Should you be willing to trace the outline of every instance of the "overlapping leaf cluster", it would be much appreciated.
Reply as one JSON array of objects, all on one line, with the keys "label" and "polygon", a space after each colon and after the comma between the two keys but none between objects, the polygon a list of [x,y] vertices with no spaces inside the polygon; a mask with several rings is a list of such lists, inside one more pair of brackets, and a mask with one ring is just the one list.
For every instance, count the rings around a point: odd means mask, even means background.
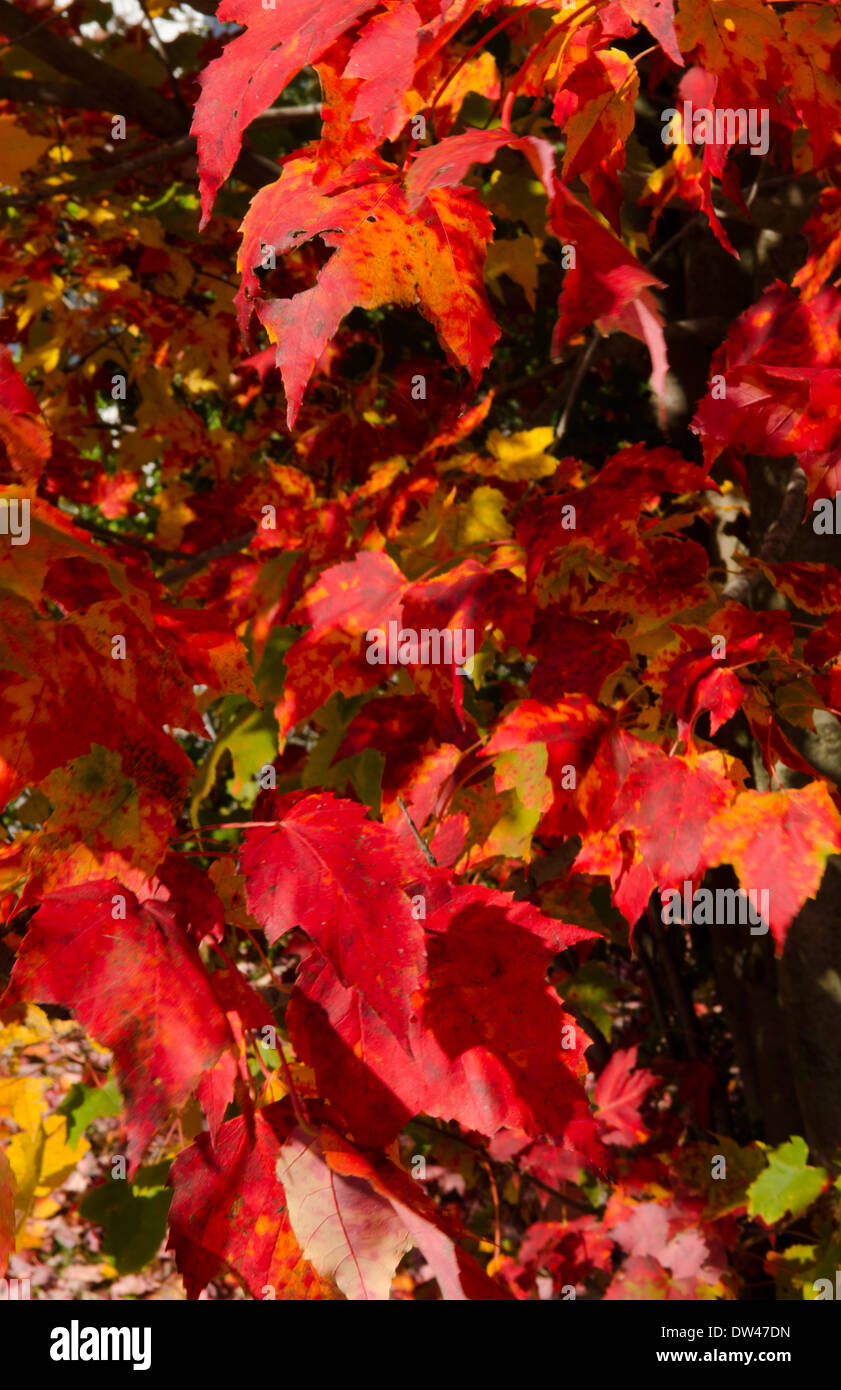
[{"label": "overlapping leaf cluster", "polygon": [[[143,1164],[171,1163],[161,1213],[189,1298],[230,1277],[252,1297],[508,1299],[590,1292],[606,1298],[738,1298],[757,1271],[806,1297],[837,1247],[837,1189],[798,1138],[768,1154],[743,1127],[725,1136],[711,1111],[716,1071],[709,1058],[668,1056],[638,939],[653,897],[729,865],[743,888],[767,885],[776,951],[841,845],[838,791],[791,742],[818,710],[836,712],[841,650],[836,569],[761,555],[749,564],[778,597],[765,611],[732,597],[704,539],[760,454],[786,477],[796,455],[809,504],[837,490],[841,296],[830,282],[841,250],[839,6],[739,0],[548,0],[532,3],[471,0],[222,0],[218,37],[184,36],[180,95],[193,105],[201,207],[183,168],[163,198],[129,168],[106,189],[61,185],[108,134],[98,111],[66,114],[60,142],[37,106],[4,113],[22,153],[7,164],[0,403],[3,499],[32,501],[28,544],[0,537],[0,801],[6,808],[0,877],[9,964],[0,1104],[0,1255],[58,1186],[67,1162],[40,1090],[15,1060],[52,1027],[31,1005],[59,1006],[109,1053],[123,1108],[111,1128],[136,1188]],[[693,420],[697,451],[666,442],[669,262],[660,224],[687,207],[734,258],[723,200],[746,222],[763,178],[805,180],[820,190],[801,266],[723,328]],[[565,453],[564,430],[530,420],[543,392],[540,367],[517,383],[517,355],[538,340],[567,373],[569,409],[593,348],[631,337],[644,390],[622,408],[619,368],[603,366],[612,428],[591,419],[591,448]],[[684,102],[769,110],[772,154],[762,166],[743,149],[693,144],[678,114],[671,144],[642,145],[643,115]],[[283,97],[300,104],[319,85],[321,132],[262,153],[263,186],[244,195],[229,184],[252,122]],[[460,632],[476,650],[472,667],[372,664],[368,634],[389,628]],[[759,1255],[739,1243],[751,1220],[786,1231],[806,1212],[807,1233]],[[759,754],[753,767],[722,734],[737,722]],[[107,1230],[109,1206],[95,1187],[86,1212]],[[9,71],[35,81],[32,58],[12,48]],[[692,1017],[713,1017],[705,980]],[[780,785],[780,763],[800,774],[798,786]],[[161,66],[146,81],[164,99]]]}]

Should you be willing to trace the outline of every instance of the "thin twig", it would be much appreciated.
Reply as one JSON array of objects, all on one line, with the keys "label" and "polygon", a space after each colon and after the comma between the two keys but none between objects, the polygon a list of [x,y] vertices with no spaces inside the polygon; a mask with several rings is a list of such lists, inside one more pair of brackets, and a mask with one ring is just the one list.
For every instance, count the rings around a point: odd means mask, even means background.
[{"label": "thin twig", "polygon": [[496,1259],[501,1256],[501,1227],[499,1194],[497,1185],[490,1159],[485,1158],[485,1166],[491,1190],[494,1209],[494,1246]]},{"label": "thin twig", "polygon": [[766,164],[767,159],[767,155],[763,155],[761,159],[754,182],[745,200],[745,207],[750,208],[757,195],[760,188],[760,184],[761,176]]},{"label": "thin twig", "polygon": [[546,377],[569,371],[569,362],[553,361],[496,388],[494,392],[494,407],[498,400]]},{"label": "thin twig", "polygon": [[73,516],[71,520],[75,526],[106,542],[136,548],[141,550],[157,563],[163,563],[173,558],[173,553],[165,550],[143,538],[129,534],[113,531],[97,523]]},{"label": "thin twig", "polygon": [[271,108],[257,116],[251,123],[250,128],[259,127],[269,127],[274,125],[301,122],[321,115],[322,109],[320,102],[297,105]]},{"label": "thin twig", "polygon": [[[586,1214],[593,1214],[595,1207],[569,1197],[559,1190],[550,1186],[530,1172],[522,1170],[516,1162],[512,1160],[505,1164],[499,1165],[513,1168],[517,1175],[534,1184],[572,1208]],[[415,1116],[411,1123],[432,1130],[439,1138],[459,1143],[471,1150],[480,1160],[488,1161],[484,1151],[459,1134],[441,1128],[436,1124],[420,1116]]]},{"label": "thin twig", "polygon": [[98,351],[112,344],[116,344],[126,331],[126,327],[122,327],[106,335],[105,339],[101,339],[83,354],[79,356],[77,360],[64,370],[75,372],[86,361]]},{"label": "thin twig", "polygon": [[646,263],[646,269],[650,268],[687,235],[689,231],[703,220],[704,213],[697,213],[686,222],[680,230],[671,237],[649,257]]},{"label": "thin twig", "polygon": [[166,571],[159,577],[161,583],[170,586],[181,582],[198,573],[214,560],[237,552],[250,543],[256,534],[256,527],[252,527],[248,531],[190,557],[182,563]]},{"label": "thin twig", "polygon": [[152,34],[155,47],[169,77],[172,94],[177,105],[187,114],[188,108],[180,89],[176,76],[175,71],[165,44],[161,38],[147,4],[147,0],[139,0],[142,9]]},{"label": "thin twig", "polygon": [[601,337],[599,331],[594,326],[592,330],[590,340],[580,359],[574,375],[563,411],[556,427],[555,434],[556,439],[561,439],[566,432],[571,414],[578,394],[591,361],[595,353]]},{"label": "thin twig", "polygon": [[429,847],[420,834],[401,796],[398,795],[397,800],[401,810],[414,836],[419,847],[427,860],[433,867],[437,867],[437,862]]},{"label": "thin twig", "polygon": [[0,51],[10,47],[14,47],[60,16],[58,11],[51,10],[47,15],[30,28],[26,30],[16,38],[8,40],[0,44]]},{"label": "thin twig", "polygon": [[[314,1133],[313,1127],[305,1113],[287,1062],[284,1054],[282,1044],[277,1049],[284,1082],[291,1100],[294,1112],[300,1126],[308,1133]],[[277,985],[275,973],[264,951],[248,927],[240,922],[240,928],[247,936],[258,953],[273,981]]]},{"label": "thin twig", "polygon": [[53,106],[63,106],[77,109],[102,110],[102,101],[100,96],[80,83],[65,81],[38,80],[0,75],[0,99],[20,103]]},{"label": "thin twig", "polygon": [[79,177],[62,183],[43,184],[27,193],[1,199],[4,204],[20,207],[42,202],[47,198],[81,193],[115,182],[146,167],[176,159],[193,152],[195,148],[195,138],[187,135],[152,149]]},{"label": "thin twig", "polygon": [[109,106],[113,100],[117,111],[158,135],[168,136],[183,133],[186,125],[185,114],[167,98],[151,90],[128,74],[105,60],[95,56],[81,45],[39,26],[33,29],[24,13],[8,0],[0,0],[0,32],[5,33],[12,46],[20,46],[63,76],[98,93]]}]

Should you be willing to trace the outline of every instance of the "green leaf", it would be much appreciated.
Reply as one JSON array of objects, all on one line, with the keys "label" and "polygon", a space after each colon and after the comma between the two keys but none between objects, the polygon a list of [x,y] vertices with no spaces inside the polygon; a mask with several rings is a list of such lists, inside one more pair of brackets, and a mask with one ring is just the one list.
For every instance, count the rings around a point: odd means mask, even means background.
[{"label": "green leaf", "polygon": [[562,983],[561,991],[562,997],[569,1000],[579,1008],[584,1015],[595,1023],[609,1042],[611,1038],[614,1017],[610,1009],[615,1006],[623,991],[621,985],[602,962],[588,962]]},{"label": "green leaf", "polygon": [[262,767],[273,762],[277,754],[277,724],[271,712],[258,709],[248,702],[243,705],[239,696],[232,696],[223,701],[222,716],[233,715],[222,730],[197,771],[192,785],[191,810],[194,824],[198,824],[198,816],[201,803],[213,791],[221,759],[226,752],[230,755],[233,775],[228,784],[230,794],[246,805],[253,804],[259,790],[256,777]]},{"label": "green leaf", "polygon": [[777,1301],[826,1301],[835,1299],[836,1273],[841,1266],[841,1247],[833,1237],[831,1228],[829,1224],[821,1233],[822,1239],[818,1244],[796,1244],[783,1251],[770,1251],[766,1257],[766,1265],[775,1278],[777,1291]]},{"label": "green leaf", "polygon": [[827,1174],[825,1169],[808,1165],[806,1140],[797,1135],[768,1154],[768,1166],[748,1188],[748,1211],[751,1216],[758,1216],[770,1226],[789,1213],[794,1217],[805,1210],[822,1192],[827,1182]]},{"label": "green leaf", "polygon": [[95,1119],[118,1114],[122,1108],[122,1099],[115,1080],[110,1076],[105,1085],[98,1087],[77,1083],[73,1085],[62,1103],[57,1111],[67,1117],[67,1143],[74,1148],[83,1133]]},{"label": "green leaf", "polygon": [[301,776],[301,784],[304,788],[317,787],[321,789],[332,788],[343,790],[350,775],[351,764],[356,766],[355,759],[348,758],[334,764],[333,759],[340,746],[349,725],[365,701],[362,695],[347,697],[337,690],[315,715],[313,721],[324,731],[319,737],[308,757]]},{"label": "green leaf", "polygon": [[371,809],[375,818],[379,818],[381,811],[382,779],[385,766],[385,757],[378,749],[366,748],[347,761],[348,773],[355,792],[361,801]]},{"label": "green leaf", "polygon": [[[300,629],[289,626],[280,626],[271,629],[263,650],[259,665],[255,675],[255,682],[262,702],[267,705],[276,703],[282,695],[287,674],[284,658],[289,648],[300,637]],[[298,557],[297,552],[288,552],[280,561],[267,561],[261,569],[261,581],[268,588],[271,579],[277,586],[277,592],[281,592],[293,563]],[[248,632],[246,640],[246,648],[252,666],[254,662],[253,642]]]},{"label": "green leaf", "polygon": [[80,1204],[81,1215],[103,1227],[103,1251],[112,1261],[120,1275],[137,1272],[155,1257],[164,1238],[172,1190],[163,1186],[170,1166],[170,1159],[160,1163],[140,1168],[131,1183],[124,1180],[109,1179],[85,1195]]},{"label": "green leaf", "polygon": [[743,1147],[729,1137],[714,1135],[711,1142],[698,1142],[687,1145],[678,1155],[676,1161],[682,1180],[691,1190],[704,1196],[707,1204],[704,1213],[704,1219],[714,1219],[743,1210],[747,1206],[749,1188],[766,1169],[766,1161],[761,1148],[756,1143]]}]

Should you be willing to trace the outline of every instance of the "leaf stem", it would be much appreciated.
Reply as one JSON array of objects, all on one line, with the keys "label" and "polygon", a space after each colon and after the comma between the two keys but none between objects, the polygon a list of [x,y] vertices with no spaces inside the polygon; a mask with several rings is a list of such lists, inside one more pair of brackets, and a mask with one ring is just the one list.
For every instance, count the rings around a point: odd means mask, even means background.
[{"label": "leaf stem", "polygon": [[[287,1062],[281,1045],[277,1050],[284,1082],[290,1097],[294,1112],[300,1126],[309,1134],[315,1134],[316,1132],[305,1113]],[[256,950],[270,975],[273,982],[280,992],[283,992],[283,987],[277,979],[274,970],[261,946],[249,928],[240,923],[240,928],[247,936]]]}]

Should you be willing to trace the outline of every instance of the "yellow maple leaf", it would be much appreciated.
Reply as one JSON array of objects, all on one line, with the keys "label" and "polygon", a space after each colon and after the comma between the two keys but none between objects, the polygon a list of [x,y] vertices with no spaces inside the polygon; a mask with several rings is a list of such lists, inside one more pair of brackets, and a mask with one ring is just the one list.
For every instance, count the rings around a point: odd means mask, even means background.
[{"label": "yellow maple leaf", "polygon": [[490,432],[487,441],[487,446],[494,460],[494,464],[488,468],[487,472],[506,481],[531,480],[549,476],[557,470],[559,460],[545,452],[554,439],[554,432],[551,427],[539,427],[534,429],[517,432],[507,436],[496,430]]},{"label": "yellow maple leaf", "polygon": [[0,186],[15,188],[20,186],[22,174],[33,166],[53,143],[53,139],[31,135],[20,127],[14,115],[1,115],[0,120]]},{"label": "yellow maple leaf", "polygon": [[484,269],[485,280],[501,299],[502,294],[497,284],[500,276],[504,274],[521,287],[530,307],[535,308],[539,263],[545,261],[538,239],[526,233],[522,233],[514,238],[502,238],[492,242],[489,247]]},{"label": "yellow maple leaf", "polygon": [[23,1019],[0,1028],[0,1054],[4,1071],[10,1073],[0,1078],[0,1137],[3,1147],[6,1193],[0,1192],[0,1256],[4,1242],[3,1207],[8,1208],[9,1186],[12,1191],[14,1242],[17,1249],[37,1247],[43,1236],[42,1221],[60,1208],[51,1195],[66,1181],[90,1145],[82,1135],[73,1147],[67,1143],[67,1123],[64,1115],[50,1112],[45,1096],[51,1085],[50,1078],[17,1074],[18,1055],[75,1026],[71,1023],[53,1023],[36,1006],[29,1006]]}]

